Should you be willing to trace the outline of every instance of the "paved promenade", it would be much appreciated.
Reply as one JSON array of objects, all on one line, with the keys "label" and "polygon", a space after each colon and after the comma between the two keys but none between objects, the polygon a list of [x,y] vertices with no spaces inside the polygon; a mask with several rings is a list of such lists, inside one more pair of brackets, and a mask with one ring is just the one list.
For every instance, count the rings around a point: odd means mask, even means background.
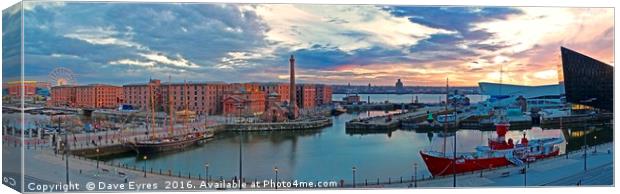
[{"label": "paved promenade", "polygon": [[[584,165],[583,150],[569,153],[568,159],[563,155],[552,158],[531,163],[527,171],[527,186],[574,186],[580,185],[598,186],[605,185],[610,187],[613,183],[613,167],[613,142],[597,146],[597,153],[593,153],[594,149],[592,146],[588,151],[587,164],[588,171],[584,171]],[[525,187],[525,177],[520,171],[523,167],[508,166],[510,167],[497,169],[490,171],[483,171],[482,178],[479,171],[469,174],[461,175],[457,176],[457,187]],[[445,177],[420,181],[417,182],[418,187],[443,187],[447,188],[453,186],[453,179],[451,175]],[[409,187],[411,182],[400,184],[383,185],[380,187]],[[609,149],[610,153],[606,153]],[[371,187],[377,187],[376,185]]]},{"label": "paved promenade", "polygon": [[[163,185],[163,182],[167,180],[188,180],[181,178],[147,173],[146,179],[142,170],[142,166],[138,166],[138,170],[131,170],[107,165],[100,161],[98,170],[96,162],[89,160],[83,160],[73,157],[69,157],[69,174],[71,182],[76,182],[83,186],[88,182],[103,182],[113,184],[125,183],[125,179],[141,183],[159,183]],[[32,179],[36,183],[40,182],[47,183],[64,183],[66,174],[65,162],[62,155],[55,155],[49,151],[41,150],[35,151],[34,150],[26,152],[25,161],[27,179]],[[87,190],[83,188],[79,190]]]}]

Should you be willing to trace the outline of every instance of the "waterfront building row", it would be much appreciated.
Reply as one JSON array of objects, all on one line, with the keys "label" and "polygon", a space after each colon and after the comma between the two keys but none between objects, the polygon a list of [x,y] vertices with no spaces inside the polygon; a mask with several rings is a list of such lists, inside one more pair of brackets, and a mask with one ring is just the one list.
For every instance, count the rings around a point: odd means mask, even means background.
[{"label": "waterfront building row", "polygon": [[[289,104],[289,95],[290,85],[285,83],[240,83],[204,82],[163,83],[159,80],[151,80],[147,83],[135,84],[129,84],[121,86],[116,86],[100,84],[95,84],[79,86],[57,86],[51,88],[51,99],[47,102],[51,106],[61,106],[77,108],[115,108],[122,104],[132,105],[136,109],[144,110],[169,111],[190,110],[199,115],[205,114],[210,115],[254,115],[261,114],[270,107],[267,101],[270,94],[278,104]],[[296,89],[296,103],[299,108],[308,109],[331,103],[332,86],[317,84],[297,84]]]}]

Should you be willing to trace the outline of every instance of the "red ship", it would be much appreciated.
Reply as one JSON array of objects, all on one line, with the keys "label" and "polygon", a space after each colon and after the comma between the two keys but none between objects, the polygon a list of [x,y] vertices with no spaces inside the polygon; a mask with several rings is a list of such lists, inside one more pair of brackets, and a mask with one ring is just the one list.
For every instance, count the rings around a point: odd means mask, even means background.
[{"label": "red ship", "polygon": [[[565,141],[561,138],[545,138],[528,140],[524,134],[519,144],[515,145],[512,139],[505,141],[505,136],[510,126],[502,109],[498,109],[499,113],[499,120],[495,123],[497,138],[493,139],[489,138],[488,146],[478,146],[475,152],[460,153],[455,152],[446,155],[446,138],[444,137],[443,152],[431,151],[419,151],[430,173],[434,176],[439,176],[480,170],[510,165],[520,166],[524,164],[524,159],[527,163],[537,159],[559,155],[559,147],[556,145]],[[446,82],[446,93],[448,96],[449,87],[447,79]],[[447,125],[444,125],[444,134],[447,134]],[[454,144],[456,152],[456,132],[455,134]],[[449,109],[446,101],[446,111]],[[501,82],[501,74],[500,76],[500,84]]]},{"label": "red ship", "polygon": [[530,162],[547,157],[559,155],[559,148],[557,145],[565,141],[561,138],[556,137],[550,138],[544,138],[528,140],[524,134],[519,144],[515,145],[511,139],[505,142],[505,135],[509,127],[509,123],[496,123],[496,132],[499,136],[495,139],[489,139],[489,146],[478,146],[475,152],[457,153],[455,158],[452,153],[448,154],[444,152],[432,151],[419,151],[428,169],[433,176],[439,176],[480,170],[510,165],[522,166],[525,161]]}]

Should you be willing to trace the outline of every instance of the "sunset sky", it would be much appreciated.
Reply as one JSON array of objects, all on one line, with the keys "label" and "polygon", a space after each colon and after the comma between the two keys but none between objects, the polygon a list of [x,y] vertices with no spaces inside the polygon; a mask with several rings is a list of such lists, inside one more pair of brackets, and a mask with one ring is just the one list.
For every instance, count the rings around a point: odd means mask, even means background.
[{"label": "sunset sky", "polygon": [[[609,64],[614,65],[613,48],[614,29],[613,8],[494,7],[434,7],[357,5],[227,4],[150,4],[128,3],[43,3],[25,2],[25,49],[26,79],[48,81],[48,72],[57,67],[66,67],[76,72],[78,84],[99,83],[122,84],[148,81],[149,77],[165,79],[170,75],[175,80],[243,82],[254,81],[288,81],[288,56],[294,53],[298,62],[297,76],[300,82],[365,85],[392,85],[399,77],[407,86],[418,85],[440,86],[448,76],[452,85],[475,86],[481,81],[498,82],[502,63],[505,83],[529,85],[557,84],[557,68],[561,63],[559,52],[561,45]],[[7,17],[16,10],[3,11],[3,23],[9,23],[16,17]]]}]

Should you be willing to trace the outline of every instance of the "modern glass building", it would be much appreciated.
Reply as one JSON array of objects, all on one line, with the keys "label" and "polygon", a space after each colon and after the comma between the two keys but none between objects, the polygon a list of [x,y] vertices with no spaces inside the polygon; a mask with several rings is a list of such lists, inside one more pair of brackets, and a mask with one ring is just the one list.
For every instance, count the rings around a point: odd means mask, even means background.
[{"label": "modern glass building", "polygon": [[613,112],[613,94],[614,70],[612,66],[567,48],[561,47],[562,65],[559,78],[561,83],[564,82],[566,101],[572,103],[585,105],[604,110]]}]

